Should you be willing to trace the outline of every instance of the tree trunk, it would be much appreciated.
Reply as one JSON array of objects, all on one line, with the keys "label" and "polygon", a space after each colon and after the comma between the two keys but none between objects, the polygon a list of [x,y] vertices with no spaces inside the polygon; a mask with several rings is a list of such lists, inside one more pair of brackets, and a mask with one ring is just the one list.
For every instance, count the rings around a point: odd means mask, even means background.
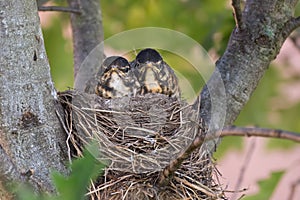
[{"label": "tree trunk", "polygon": [[37,190],[41,190],[53,192],[55,188],[51,182],[50,173],[51,169],[66,173],[67,170],[64,164],[66,159],[65,155],[67,151],[64,144],[65,136],[55,112],[57,104],[56,101],[56,94],[50,74],[50,69],[45,50],[43,38],[38,15],[36,1],[28,0],[1,0],[0,5],[1,9],[0,14],[0,46],[1,62],[0,75],[0,156],[1,160],[0,169],[0,176],[2,180],[21,182],[29,182]]},{"label": "tree trunk", "polygon": [[[210,125],[211,130],[215,130],[224,127],[221,125],[230,125],[234,122],[256,88],[268,67],[271,61],[275,59],[281,47],[288,36],[297,25],[294,21],[300,22],[294,17],[294,9],[298,1],[296,0],[291,1],[267,0],[247,0],[244,11],[240,8],[241,15],[237,26],[233,31],[225,52],[216,63],[216,70],[201,93],[201,117],[204,119],[205,123]],[[219,81],[220,76],[223,83]],[[224,93],[225,92],[226,96],[223,100]],[[233,0],[235,3],[240,1]]]},{"label": "tree trunk", "polygon": [[[28,0],[0,0],[1,9],[0,14],[0,61],[1,65],[0,74],[0,180],[23,182],[29,181],[37,190],[54,191],[50,176],[50,168],[66,173],[67,169],[64,164],[66,157],[65,136],[55,112],[56,106],[56,93],[50,75],[49,65],[45,51],[44,44],[37,11],[36,1]],[[297,27],[300,23],[298,18],[293,18],[293,12],[297,1],[269,0],[262,1],[256,0],[247,0],[245,9],[237,22],[239,26],[233,31],[225,53],[216,64],[216,70],[201,94],[201,115],[205,122],[215,129],[222,128],[222,121],[226,125],[232,124],[249,99],[272,60],[276,57],[284,41],[292,30]],[[75,57],[75,72],[77,72],[84,59],[96,45],[103,40],[99,1],[93,0],[82,1],[69,0],[70,6],[83,9],[81,16],[72,14],[72,21]],[[212,109],[212,103],[216,102],[215,108],[225,108],[224,113]],[[220,81],[215,81],[221,77],[224,85],[224,91],[219,88]],[[227,94],[225,99],[217,97]],[[90,24],[96,24],[91,29]],[[90,9],[96,11],[90,13]],[[214,96],[213,101],[210,96]]]},{"label": "tree trunk", "polygon": [[[104,55],[103,52],[103,34],[101,9],[100,4],[100,0],[68,0],[68,3],[71,8],[77,9],[81,11],[81,14],[71,13],[71,21],[73,38],[74,56],[74,88],[80,91],[94,92],[93,86],[93,75],[95,75],[100,65]],[[97,63],[89,62],[89,64],[83,64],[84,61],[90,53],[96,53],[99,59]],[[98,63],[99,61],[99,65],[94,65]]]}]

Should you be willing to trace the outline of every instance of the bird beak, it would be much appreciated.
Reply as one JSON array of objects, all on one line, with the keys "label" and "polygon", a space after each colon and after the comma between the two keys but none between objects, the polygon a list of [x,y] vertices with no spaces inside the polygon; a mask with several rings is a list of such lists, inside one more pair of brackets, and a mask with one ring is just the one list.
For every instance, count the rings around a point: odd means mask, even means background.
[{"label": "bird beak", "polygon": [[117,70],[117,66],[113,65],[111,69],[112,71],[116,71]]},{"label": "bird beak", "polygon": [[149,62],[148,64],[147,62],[147,67],[152,68],[153,67],[153,63]]}]

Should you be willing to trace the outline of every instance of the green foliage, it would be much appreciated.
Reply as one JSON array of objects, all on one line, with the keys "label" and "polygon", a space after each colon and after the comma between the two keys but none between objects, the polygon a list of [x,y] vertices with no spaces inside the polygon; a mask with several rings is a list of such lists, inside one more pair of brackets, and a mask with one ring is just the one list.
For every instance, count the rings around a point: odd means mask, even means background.
[{"label": "green foliage", "polygon": [[231,137],[227,137],[223,138],[222,139],[218,147],[216,153],[215,151],[214,156],[217,160],[219,159],[223,156],[230,150],[241,150],[243,146],[243,142],[241,137],[229,136]]},{"label": "green foliage", "polygon": [[68,89],[68,87],[73,87],[73,64],[72,45],[71,40],[65,36],[66,34],[65,26],[67,21],[64,15],[58,15],[48,20],[51,20],[50,25],[44,28],[43,29],[43,33],[47,55],[49,60],[51,73],[52,74],[52,78],[55,84],[56,89],[62,91]]},{"label": "green foliage", "polygon": [[[191,37],[201,44],[207,51],[213,48],[221,56],[227,44],[229,36],[235,25],[230,4],[226,1],[212,0],[206,0],[200,1],[196,0],[180,1],[164,0],[166,1],[151,0],[133,1],[112,0],[110,1],[101,1],[104,31],[105,38],[129,29],[150,26],[168,28],[179,31]],[[271,128],[279,128],[293,131],[300,132],[300,123],[297,122],[300,108],[300,104],[296,105],[292,108],[281,110],[277,113],[281,120],[275,122],[269,120],[272,110],[272,98],[278,96],[278,85],[282,81],[275,68],[271,67],[262,79],[250,100],[242,111],[234,125],[243,126],[252,125]],[[66,27],[69,22],[68,14],[59,14],[51,19],[51,25],[44,28],[43,30],[47,52],[51,66],[51,71],[55,85],[58,90],[63,90],[73,86],[73,72],[72,49],[71,38],[66,36]],[[202,79],[189,63],[177,56],[162,51],[162,54],[167,62],[180,74],[190,81],[191,87],[195,92],[199,93],[204,83]],[[241,148],[242,142],[242,138],[225,138],[218,148],[217,157],[223,155],[228,149],[233,148],[237,149]],[[285,148],[293,146],[293,143],[280,140],[271,140],[269,147],[280,147]],[[190,98],[191,94],[185,91],[184,98]],[[300,11],[300,4],[296,9],[296,16]],[[57,4],[61,5],[63,1],[55,0]]]},{"label": "green foliage", "polygon": [[[270,103],[270,99],[276,95],[277,95],[276,88],[277,90],[277,82],[278,78],[277,71],[273,68],[266,72],[263,78],[252,96],[249,101],[241,112],[236,121],[234,125],[240,126],[244,126],[251,125],[263,127],[271,127],[272,125],[268,120],[268,115],[271,110]],[[225,137],[222,141],[215,154],[213,155],[217,158],[219,158],[227,153],[229,150],[236,149],[238,150],[242,148],[243,141],[242,137]]]},{"label": "green foliage", "polygon": [[[278,123],[274,125],[274,123],[272,127],[281,129],[286,130],[294,131],[300,133],[299,113],[300,109],[300,103],[297,104],[287,109],[281,110],[277,113],[279,113],[280,120],[279,118],[280,123]],[[268,143],[268,148],[271,149],[281,149],[288,150],[296,146],[298,144],[292,141],[291,141],[276,139],[270,139]]]},{"label": "green foliage", "polygon": [[260,82],[257,87],[252,96],[238,117],[238,118],[235,123],[237,125],[241,126],[245,126],[250,124],[256,126],[266,127],[270,127],[272,125],[268,119],[268,115],[272,108],[269,106],[270,104],[271,99],[277,95],[278,95],[277,89],[279,77],[276,70],[274,68],[270,68]]},{"label": "green foliage", "polygon": [[[162,27],[183,32],[197,41],[204,46],[204,48],[209,49],[216,44],[220,49],[224,49],[231,31],[234,26],[234,21],[232,17],[232,8],[226,5],[226,1],[212,0],[197,1],[199,0],[180,1],[164,0],[166,1],[150,0],[137,1],[131,0],[125,1],[115,0],[110,1],[102,1],[101,4],[103,12],[103,21],[105,37],[107,38],[117,33],[130,29],[149,26]],[[214,40],[214,34],[218,32],[222,34],[222,39],[216,42]]]},{"label": "green foliage", "polygon": [[105,166],[97,160],[94,156],[97,155],[97,149],[95,145],[90,145],[83,153],[84,157],[74,160],[70,166],[71,171],[70,175],[66,177],[61,174],[57,172],[52,172],[53,181],[58,193],[58,196],[52,196],[44,194],[40,194],[38,195],[34,194],[33,190],[27,186],[22,185],[17,188],[17,199],[20,200],[80,200],[85,199],[85,195],[91,179],[95,179],[102,173]]},{"label": "green foliage", "polygon": [[16,191],[16,199],[19,200],[42,200],[46,199],[42,197],[38,197],[37,195],[35,195],[32,188],[28,186],[24,185],[20,185],[15,189]]},{"label": "green foliage", "polygon": [[[53,180],[60,195],[60,199],[67,200],[77,200],[83,199],[87,191],[87,187],[91,179],[95,179],[102,171],[105,166],[97,160],[96,160],[94,156],[95,154],[90,152],[91,148],[89,150],[85,150],[82,158],[77,158],[79,159],[74,160],[71,166],[71,172],[70,176],[66,177],[58,173],[53,173]],[[96,149],[93,146],[92,149]]]},{"label": "green foliage", "polygon": [[[266,127],[270,128],[288,130],[293,131],[300,132],[299,116],[300,104],[298,104],[292,107],[280,110],[275,113],[272,105],[275,104],[272,100],[279,97],[284,101],[285,96],[281,96],[279,89],[279,83],[284,82],[283,78],[278,75],[278,70],[271,66],[269,70],[265,74],[251,98],[238,117],[234,125],[243,126],[252,125],[262,127]],[[294,142],[278,139],[270,139],[268,147],[275,148],[279,148],[284,149],[293,147],[297,144]],[[275,122],[272,118],[276,113],[278,118]]]},{"label": "green foliage", "polygon": [[270,138],[272,139],[269,139],[267,146],[268,149],[270,150],[274,149],[278,149],[282,150],[287,151],[291,149],[297,145],[298,144],[293,141],[286,140],[280,139],[276,139]]},{"label": "green foliage", "polygon": [[281,178],[284,173],[285,172],[280,171],[278,172],[274,172],[272,173],[270,178],[263,180],[262,180],[258,182],[260,190],[259,193],[251,196],[247,196],[241,199],[246,200],[263,200],[270,199],[271,196],[275,190],[275,189]]},{"label": "green foliage", "polygon": [[[204,48],[208,50],[214,47],[219,52],[223,52],[226,46],[229,36],[234,25],[234,21],[232,17],[232,9],[224,0],[221,4],[219,0],[210,0],[200,1],[196,0],[182,1],[176,1],[168,0],[164,1],[150,0],[137,1],[131,0],[125,1],[114,0],[110,1],[101,1],[103,20],[104,32],[105,38],[129,29],[151,26],[168,28],[179,31],[189,36],[199,42]],[[51,67],[51,72],[55,85],[58,90],[63,90],[73,86],[73,77],[72,46],[70,37],[66,37],[66,27],[69,19],[66,14],[60,14],[50,19],[52,24],[43,28],[46,49]],[[198,92],[200,87],[195,86],[200,79],[196,77],[181,65],[180,73],[190,77],[193,86]],[[63,3],[60,1],[55,1],[59,6]]]},{"label": "green foliage", "polygon": [[[278,75],[278,70],[271,66],[262,79],[250,99],[246,105],[243,109],[235,122],[235,125],[240,126],[249,126],[249,125],[261,127],[266,127],[270,128],[288,130],[293,131],[300,132],[299,116],[300,104],[298,104],[292,107],[278,111],[277,114],[279,119],[275,121],[275,122],[271,119],[274,111],[272,105],[274,104],[272,100],[280,95],[279,90],[279,84],[284,80]],[[218,147],[217,152],[213,155],[217,158],[220,158],[230,150],[235,149],[241,149],[242,145],[242,137],[225,137],[222,141]],[[267,147],[271,149],[289,149],[298,145],[294,142],[281,139],[269,139],[268,145]]]},{"label": "green foliage", "polygon": [[295,12],[295,16],[299,16],[300,14],[300,4],[298,4],[300,3],[296,4]]}]

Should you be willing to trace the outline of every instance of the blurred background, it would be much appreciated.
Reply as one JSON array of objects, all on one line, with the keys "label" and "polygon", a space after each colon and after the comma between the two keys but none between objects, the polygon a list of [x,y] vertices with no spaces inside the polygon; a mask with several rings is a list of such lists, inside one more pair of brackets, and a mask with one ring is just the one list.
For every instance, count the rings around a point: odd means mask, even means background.
[{"label": "blurred background", "polygon": [[[230,1],[210,0],[185,0],[175,1],[167,0],[163,1],[151,0],[136,1],[132,0],[105,0],[101,1],[105,39],[123,31],[131,29],[150,26],[167,28],[181,32],[194,39],[206,49],[214,63],[225,50],[231,32],[235,25],[230,4]],[[247,188],[248,190],[233,197],[238,198],[244,193],[253,195],[263,188],[264,193],[268,193],[271,199],[288,199],[289,195],[293,194],[295,199],[300,199],[300,149],[299,144],[282,140],[254,138],[247,139],[238,137],[225,137],[214,155],[217,160],[217,166],[222,176],[219,180],[230,190]],[[280,54],[267,71],[253,95],[235,123],[238,126],[254,126],[288,130],[300,133],[300,49],[297,45],[297,33],[294,33],[294,39],[288,39],[281,50]],[[39,12],[42,25],[46,49],[51,68],[51,73],[57,90],[62,91],[73,87],[73,74],[72,37],[69,18],[69,14],[54,12]],[[175,55],[161,51],[164,58],[173,68],[188,79],[194,91],[199,94],[204,83],[200,76],[188,67],[189,63]],[[65,1],[49,1],[45,6],[50,5],[66,6]],[[298,186],[292,194],[292,185],[298,181]],[[270,185],[265,188],[261,185],[269,181]],[[259,196],[254,196],[253,199],[269,199]],[[300,14],[299,5],[296,9],[296,16]],[[233,195],[229,192],[228,196]]]}]

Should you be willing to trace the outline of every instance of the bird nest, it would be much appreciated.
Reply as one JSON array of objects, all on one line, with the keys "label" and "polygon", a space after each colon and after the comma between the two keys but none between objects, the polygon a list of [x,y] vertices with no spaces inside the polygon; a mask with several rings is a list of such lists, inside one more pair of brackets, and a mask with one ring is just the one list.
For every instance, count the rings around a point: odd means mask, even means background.
[{"label": "bird nest", "polygon": [[99,146],[98,160],[107,164],[104,175],[100,176],[91,186],[88,194],[90,199],[117,199],[126,199],[130,200],[141,199],[157,199],[161,200],[174,199],[225,199],[223,191],[217,180],[218,174],[209,152],[201,148],[191,154],[188,159],[184,160],[178,168],[165,182],[161,185],[161,175],[170,162],[175,159],[186,150],[197,134],[205,134],[205,130],[200,122],[197,111],[184,102],[161,94],[149,94],[142,96],[105,99],[92,94],[81,93],[73,91],[69,91],[58,94],[65,111],[65,120],[64,125],[68,133],[67,141],[71,151],[70,156],[82,156],[82,146],[95,141]]}]

